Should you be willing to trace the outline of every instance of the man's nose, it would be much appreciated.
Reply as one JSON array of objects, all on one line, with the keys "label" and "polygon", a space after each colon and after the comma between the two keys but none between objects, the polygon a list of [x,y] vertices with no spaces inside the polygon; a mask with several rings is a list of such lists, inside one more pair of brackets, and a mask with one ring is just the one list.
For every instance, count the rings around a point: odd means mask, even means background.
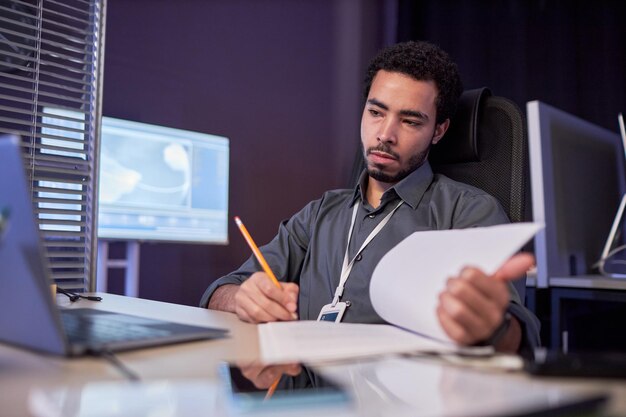
[{"label": "man's nose", "polygon": [[391,118],[387,118],[382,125],[378,133],[377,139],[381,142],[395,143],[397,136],[397,122]]}]

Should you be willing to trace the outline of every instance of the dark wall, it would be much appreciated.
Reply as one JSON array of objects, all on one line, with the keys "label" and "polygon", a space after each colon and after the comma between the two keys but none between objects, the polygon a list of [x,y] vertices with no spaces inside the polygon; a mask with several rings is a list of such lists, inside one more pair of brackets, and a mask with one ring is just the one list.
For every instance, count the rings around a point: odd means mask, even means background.
[{"label": "dark wall", "polygon": [[[283,0],[189,0],[181,1],[149,0],[109,0],[107,12],[103,112],[108,116],[221,135],[230,137],[230,214],[241,217],[259,245],[268,242],[276,232],[279,223],[328,189],[344,187],[348,184],[354,149],[359,139],[360,96],[363,65],[380,46],[385,36],[382,21],[385,13],[382,1],[320,0],[301,1]],[[229,228],[230,244],[226,246],[143,243],[141,247],[140,297],[195,305],[210,281],[236,268],[251,253],[231,221]],[[122,291],[121,275],[112,270],[109,289],[114,292]],[[123,251],[122,244],[113,244],[112,253]]]},{"label": "dark wall", "polygon": [[617,132],[617,113],[626,111],[626,2],[619,0],[598,0],[593,2],[577,0],[444,0],[401,0],[399,10],[398,38],[402,40],[421,39],[437,43],[450,53],[459,65],[466,88],[489,86],[495,94],[510,98],[524,110],[526,101],[538,99],[556,107]]},{"label": "dark wall", "polygon": [[[104,115],[227,136],[231,139],[230,214],[241,216],[260,245],[272,239],[279,222],[328,189],[347,185],[359,137],[362,74],[365,64],[381,45],[397,40],[424,39],[438,43],[458,61],[466,88],[489,86],[497,94],[511,98],[523,108],[528,100],[538,99],[616,131],[616,112],[626,110],[626,15],[622,1],[464,0],[297,0],[108,0],[104,86]],[[231,221],[229,246],[164,244],[142,244],[140,297],[194,305],[209,282],[238,266],[250,252]],[[120,278],[113,270],[112,291],[121,289]]]}]

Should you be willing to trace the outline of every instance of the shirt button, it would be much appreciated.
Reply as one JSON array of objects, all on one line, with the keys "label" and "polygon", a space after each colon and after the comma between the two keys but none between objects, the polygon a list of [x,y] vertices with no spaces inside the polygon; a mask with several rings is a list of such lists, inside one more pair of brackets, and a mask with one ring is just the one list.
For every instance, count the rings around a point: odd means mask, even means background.
[{"label": "shirt button", "polygon": [[355,259],[356,261],[360,261],[362,258],[362,254],[359,253],[356,257]]},{"label": "shirt button", "polygon": [[371,219],[375,218],[375,214],[371,214],[367,216],[370,218]]}]

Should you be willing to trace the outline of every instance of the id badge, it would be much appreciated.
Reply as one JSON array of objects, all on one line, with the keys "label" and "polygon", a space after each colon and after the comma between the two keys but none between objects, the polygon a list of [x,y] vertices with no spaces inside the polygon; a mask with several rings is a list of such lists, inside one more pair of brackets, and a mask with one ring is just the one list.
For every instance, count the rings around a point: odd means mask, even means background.
[{"label": "id badge", "polygon": [[324,321],[337,322],[335,323],[341,322],[343,316],[348,306],[347,302],[337,302],[335,306],[331,304],[324,305],[321,310],[317,319],[317,321]]}]

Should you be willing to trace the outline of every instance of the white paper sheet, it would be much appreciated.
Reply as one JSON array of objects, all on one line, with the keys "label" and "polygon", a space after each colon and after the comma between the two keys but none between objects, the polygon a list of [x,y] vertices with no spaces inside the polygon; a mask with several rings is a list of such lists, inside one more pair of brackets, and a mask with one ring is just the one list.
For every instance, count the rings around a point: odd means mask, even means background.
[{"label": "white paper sheet", "polygon": [[319,322],[315,321],[294,321],[290,322],[275,322],[258,325],[261,359],[266,364],[292,362],[318,362],[350,359],[367,356],[391,353],[414,352],[453,352],[458,349],[453,345],[439,342],[407,332],[391,325]]},{"label": "white paper sheet", "polygon": [[514,254],[544,226],[533,223],[515,223],[488,227],[453,230],[416,232],[405,239],[383,257],[375,269],[370,284],[370,294],[373,307],[380,316],[388,322],[415,332],[446,341],[451,341],[440,325],[436,315],[436,309],[439,294],[445,287],[446,280],[452,276],[456,276],[465,265],[477,267],[490,274],[495,272],[508,258]]}]

